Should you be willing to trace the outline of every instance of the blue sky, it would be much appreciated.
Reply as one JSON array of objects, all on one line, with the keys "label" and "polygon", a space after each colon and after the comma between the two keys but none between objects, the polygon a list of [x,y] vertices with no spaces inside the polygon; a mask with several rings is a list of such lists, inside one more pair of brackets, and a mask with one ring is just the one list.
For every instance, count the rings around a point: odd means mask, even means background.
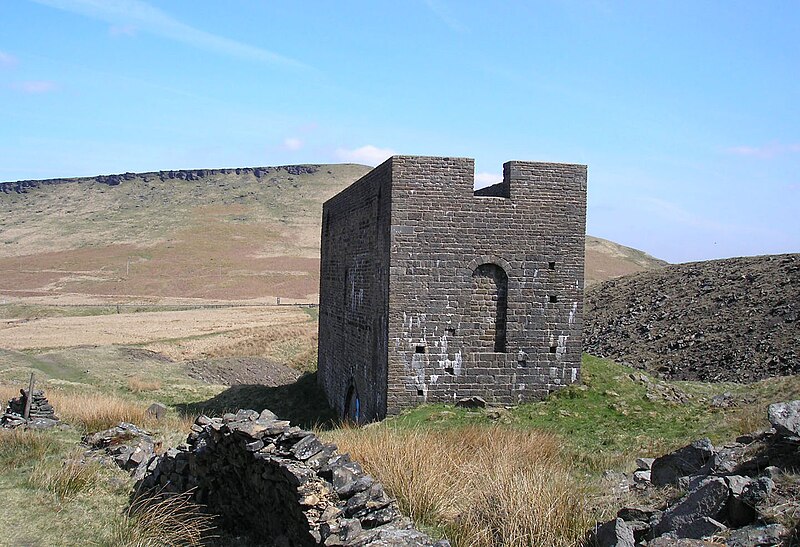
[{"label": "blue sky", "polygon": [[173,169],[339,162],[377,163],[392,153],[475,157],[478,180],[484,184],[500,176],[502,162],[513,159],[585,163],[589,165],[588,233],[633,246],[673,262],[800,250],[800,2],[606,2],[602,1],[498,2],[439,0],[313,2],[102,0],[13,0],[0,4],[0,181]]}]

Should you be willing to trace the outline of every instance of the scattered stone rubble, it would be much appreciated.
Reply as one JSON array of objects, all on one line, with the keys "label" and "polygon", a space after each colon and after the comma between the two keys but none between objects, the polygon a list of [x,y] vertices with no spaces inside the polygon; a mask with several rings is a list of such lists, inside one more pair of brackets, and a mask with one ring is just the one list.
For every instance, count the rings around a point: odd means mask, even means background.
[{"label": "scattered stone rubble", "polygon": [[160,441],[155,441],[148,432],[130,423],[122,422],[115,427],[83,437],[82,443],[90,448],[86,455],[103,462],[110,462],[124,470],[131,472],[136,480],[143,479],[148,469],[148,465],[155,456],[155,451],[161,447]]},{"label": "scattered stone rubble", "polygon": [[153,491],[162,494],[192,492],[196,501],[207,506],[209,511],[220,516],[223,526],[258,537],[272,538],[275,545],[294,546],[357,546],[370,545],[393,546],[449,546],[447,541],[437,542],[413,528],[411,521],[401,515],[394,500],[388,496],[382,487],[346,454],[338,454],[336,446],[324,443],[315,435],[278,419],[269,411],[240,410],[237,414],[227,414],[220,418],[198,417],[186,442],[149,461],[147,476],[137,485],[137,491]]},{"label": "scattered stone rubble", "polygon": [[589,534],[588,544],[598,547],[609,547],[721,545],[748,547],[797,544],[798,529],[788,530],[783,523],[800,521],[800,483],[796,475],[800,470],[800,401],[769,405],[769,418],[773,428],[766,432],[743,436],[721,447],[714,447],[708,439],[699,440],[674,452],[654,459],[640,458],[633,476],[633,488],[646,492],[656,488],[671,486],[684,493],[681,497],[662,507],[623,507],[611,521],[599,524]]},{"label": "scattered stone rubble", "polygon": [[45,396],[43,390],[39,389],[34,389],[32,395],[29,417],[27,420],[23,418],[28,394],[28,389],[20,389],[20,396],[10,400],[4,414],[0,420],[0,426],[7,428],[25,427],[33,429],[44,429],[55,426],[59,420],[55,413],[54,409]]}]

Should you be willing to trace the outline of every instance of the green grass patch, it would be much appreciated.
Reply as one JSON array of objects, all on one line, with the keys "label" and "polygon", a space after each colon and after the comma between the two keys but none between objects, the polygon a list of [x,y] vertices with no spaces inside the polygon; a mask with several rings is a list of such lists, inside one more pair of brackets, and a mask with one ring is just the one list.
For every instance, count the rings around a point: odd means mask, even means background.
[{"label": "green grass patch", "polygon": [[[434,428],[447,429],[500,420],[517,427],[549,431],[560,436],[576,461],[590,473],[610,467],[623,467],[639,456],[656,456],[700,438],[707,437],[718,444],[739,435],[766,426],[766,407],[773,402],[797,398],[800,393],[800,380],[793,377],[772,379],[748,385],[720,383],[680,382],[660,381],[633,369],[608,360],[585,355],[582,364],[582,385],[570,386],[554,393],[544,401],[520,405],[507,410],[492,412],[456,408],[451,405],[426,405],[409,410],[390,420],[394,426],[402,428]],[[718,408],[711,404],[711,397],[728,392],[741,403],[735,408]],[[675,393],[686,395],[682,403],[672,400]]]}]

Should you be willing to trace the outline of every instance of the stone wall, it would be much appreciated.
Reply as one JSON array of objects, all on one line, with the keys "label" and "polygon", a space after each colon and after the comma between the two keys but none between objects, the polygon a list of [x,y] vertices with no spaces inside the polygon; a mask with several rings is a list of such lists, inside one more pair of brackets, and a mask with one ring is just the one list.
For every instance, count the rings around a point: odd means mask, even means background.
[{"label": "stone wall", "polygon": [[[357,388],[360,398],[376,397],[374,409],[358,418],[375,419],[424,402],[445,402],[476,395],[494,403],[511,404],[538,399],[555,389],[580,380],[586,187],[587,169],[581,165],[525,162],[506,162],[503,183],[474,192],[474,160],[463,158],[395,156],[325,204],[325,212],[341,211],[324,222],[320,314],[320,380],[334,408],[345,414],[351,378],[370,379]],[[372,294],[372,300],[359,303],[366,316],[360,325],[341,318],[333,330],[331,318],[344,313],[349,304],[335,296],[347,274],[342,258],[357,253],[378,266],[379,275],[364,280],[365,294]],[[351,359],[373,369],[374,376],[353,372],[353,365],[340,365]],[[384,205],[371,210],[363,204],[377,194]]]},{"label": "stone wall", "polygon": [[357,421],[369,421],[381,418],[386,414],[388,281],[389,270],[390,182],[389,165],[377,168],[324,204],[321,245],[318,372],[319,381],[327,395],[330,406],[342,416],[347,414]]},{"label": "stone wall", "polygon": [[209,512],[219,515],[226,528],[258,538],[266,545],[300,547],[322,545],[438,546],[450,547],[446,541],[436,542],[426,535],[414,529],[410,521],[401,515],[394,500],[387,495],[382,487],[346,454],[338,454],[335,445],[324,443],[312,433],[279,420],[269,411],[240,410],[237,414],[227,414],[221,418],[198,417],[186,444],[154,458],[149,464],[147,476],[137,485],[137,490],[156,492],[162,495],[192,491],[195,500],[207,506]]}]

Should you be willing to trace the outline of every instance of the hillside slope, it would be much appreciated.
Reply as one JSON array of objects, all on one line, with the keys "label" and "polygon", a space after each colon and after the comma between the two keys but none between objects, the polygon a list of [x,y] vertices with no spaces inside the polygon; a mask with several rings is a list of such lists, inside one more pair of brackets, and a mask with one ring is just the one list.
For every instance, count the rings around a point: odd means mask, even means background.
[{"label": "hillside slope", "polygon": [[614,358],[672,379],[714,381],[720,380],[744,382],[800,372],[800,254],[736,258],[667,266],[661,269],[609,281],[587,291],[585,311],[584,350],[594,355]]},{"label": "hillside slope", "polygon": [[[266,302],[316,301],[318,289],[319,244],[322,203],[371,169],[364,165],[343,164],[170,171],[77,178],[0,183],[0,299],[36,299],[40,301],[68,303],[190,299],[209,300],[260,300]],[[588,285],[617,276],[663,266],[663,262],[639,251],[588,235],[586,278]]]},{"label": "hillside slope", "polygon": [[586,235],[586,263],[585,282],[587,288],[601,282],[618,277],[628,275],[642,271],[658,269],[667,266],[667,262],[656,258],[642,251],[604,239]]},{"label": "hillside slope", "polygon": [[0,198],[0,292],[12,296],[50,296],[72,293],[112,297],[178,297],[208,299],[246,299],[281,296],[288,299],[311,300],[318,291],[318,268],[321,203],[370,170],[363,165],[341,164],[159,172],[2,184]]}]

